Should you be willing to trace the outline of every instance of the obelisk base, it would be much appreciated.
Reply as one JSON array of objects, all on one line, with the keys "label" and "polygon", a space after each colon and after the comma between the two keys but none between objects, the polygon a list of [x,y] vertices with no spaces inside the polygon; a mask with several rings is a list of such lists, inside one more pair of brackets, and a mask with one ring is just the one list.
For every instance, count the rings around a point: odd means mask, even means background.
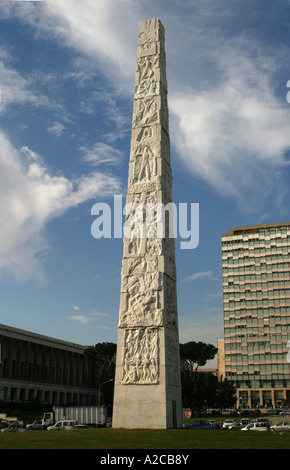
[{"label": "obelisk base", "polygon": [[[168,368],[166,357],[166,347],[164,337],[166,328],[160,328],[159,332],[160,342],[160,372],[159,379],[157,384],[122,384],[122,377],[123,359],[121,354],[117,355],[114,397],[113,420],[112,427],[130,429],[138,428],[149,429],[159,429],[182,428],[183,424],[183,416],[180,384],[168,384],[166,380],[166,369]],[[117,351],[123,351],[124,338],[125,330],[119,328]]]}]

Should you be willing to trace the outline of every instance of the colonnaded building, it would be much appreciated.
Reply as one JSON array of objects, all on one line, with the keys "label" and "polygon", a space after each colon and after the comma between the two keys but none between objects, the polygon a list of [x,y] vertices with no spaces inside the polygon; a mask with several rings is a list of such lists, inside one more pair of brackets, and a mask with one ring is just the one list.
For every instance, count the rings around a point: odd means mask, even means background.
[{"label": "colonnaded building", "polygon": [[290,334],[290,223],[273,224],[234,228],[221,237],[222,252],[224,338],[218,340],[218,376],[230,380],[237,389],[237,406],[254,408],[258,406],[273,407],[290,406],[290,360],[289,356]]},{"label": "colonnaded building", "polygon": [[64,405],[92,405],[97,404],[96,374],[94,368],[94,364],[86,358],[84,352],[87,347],[0,324],[0,403],[10,402],[31,403],[36,401],[41,404]]}]

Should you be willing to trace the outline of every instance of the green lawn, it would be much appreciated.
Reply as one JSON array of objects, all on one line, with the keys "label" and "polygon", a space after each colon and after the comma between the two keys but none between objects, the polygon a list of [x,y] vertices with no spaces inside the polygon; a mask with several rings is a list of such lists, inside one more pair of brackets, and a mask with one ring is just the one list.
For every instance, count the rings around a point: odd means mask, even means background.
[{"label": "green lawn", "polygon": [[0,433],[0,449],[123,449],[240,449],[290,449],[290,433],[281,434],[269,432],[250,432],[222,430],[188,430],[184,429],[176,430],[127,430],[106,428],[104,429],[86,429],[65,431],[34,431],[10,433]]}]

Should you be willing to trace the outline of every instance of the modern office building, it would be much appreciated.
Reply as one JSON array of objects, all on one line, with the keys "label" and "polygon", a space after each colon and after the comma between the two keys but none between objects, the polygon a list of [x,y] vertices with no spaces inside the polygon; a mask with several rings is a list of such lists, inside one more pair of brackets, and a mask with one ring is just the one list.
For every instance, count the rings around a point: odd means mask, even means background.
[{"label": "modern office building", "polygon": [[290,337],[290,223],[280,223],[268,225],[262,225],[234,228],[221,237],[222,249],[223,308],[224,322],[224,338],[218,341],[218,364],[219,376],[232,381],[237,390],[237,407],[248,407],[252,408],[260,406],[277,408],[286,404],[290,405],[290,364],[287,344]]},{"label": "modern office building", "polygon": [[83,354],[87,347],[0,324],[0,404],[6,402],[30,403],[37,402],[42,404],[61,405],[92,405],[97,404],[96,374],[95,365]]}]

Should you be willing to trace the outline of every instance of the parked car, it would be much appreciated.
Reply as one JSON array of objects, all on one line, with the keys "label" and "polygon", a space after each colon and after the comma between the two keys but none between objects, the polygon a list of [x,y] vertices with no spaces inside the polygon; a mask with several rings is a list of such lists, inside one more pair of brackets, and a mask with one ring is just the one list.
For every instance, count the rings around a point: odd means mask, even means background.
[{"label": "parked car", "polygon": [[240,430],[243,431],[270,431],[270,426],[263,423],[258,422],[254,422],[249,424],[245,427]]},{"label": "parked car", "polygon": [[200,412],[199,413],[203,415],[211,415],[216,414],[217,410],[212,408],[209,408],[205,409],[200,410]]},{"label": "parked car", "polygon": [[271,431],[279,432],[279,431],[283,432],[288,431],[290,431],[290,422],[286,421],[288,422],[280,422],[270,427]]},{"label": "parked car", "polygon": [[92,427],[85,424],[76,424],[76,425],[66,428],[69,429],[74,430],[77,429],[91,429]]},{"label": "parked car", "polygon": [[28,430],[42,430],[43,428],[43,426],[41,420],[37,421],[35,421],[32,423],[26,425],[25,429]]},{"label": "parked car", "polygon": [[224,429],[228,429],[230,425],[234,425],[237,423],[232,419],[227,419],[229,420],[225,420],[222,424],[222,428]]},{"label": "parked car", "polygon": [[290,410],[288,409],[284,409],[286,410],[281,410],[283,411],[279,412],[279,415],[289,415],[290,414]]},{"label": "parked car", "polygon": [[188,425],[183,425],[184,429],[212,429],[209,424],[204,421],[195,421]]},{"label": "parked car", "polygon": [[106,427],[112,427],[112,417],[109,417],[106,422]]},{"label": "parked car", "polygon": [[240,430],[245,427],[245,424],[241,424],[236,422],[235,423],[228,426],[227,429],[232,430]]},{"label": "parked car", "polygon": [[220,429],[220,427],[218,423],[214,420],[208,420],[206,424],[208,425],[210,429]]},{"label": "parked car", "polygon": [[14,424],[10,424],[8,427],[4,428],[1,429],[1,432],[17,432],[19,430],[20,426],[18,423],[12,423]]},{"label": "parked car", "polygon": [[263,423],[269,426],[271,426],[272,422],[270,421],[266,418],[260,417],[261,418],[257,418],[256,421],[256,422]]},{"label": "parked car", "polygon": [[278,411],[274,409],[272,409],[265,411],[264,414],[269,415],[274,415],[278,414]]},{"label": "parked car", "polygon": [[228,429],[233,430],[240,430],[245,427],[249,424],[251,423],[250,419],[244,418],[239,421],[241,422],[234,422],[234,423],[229,425],[228,428]]},{"label": "parked car", "polygon": [[55,425],[49,426],[48,425],[47,430],[56,430],[71,429],[78,424],[78,422],[74,420],[61,420],[54,424]]}]

